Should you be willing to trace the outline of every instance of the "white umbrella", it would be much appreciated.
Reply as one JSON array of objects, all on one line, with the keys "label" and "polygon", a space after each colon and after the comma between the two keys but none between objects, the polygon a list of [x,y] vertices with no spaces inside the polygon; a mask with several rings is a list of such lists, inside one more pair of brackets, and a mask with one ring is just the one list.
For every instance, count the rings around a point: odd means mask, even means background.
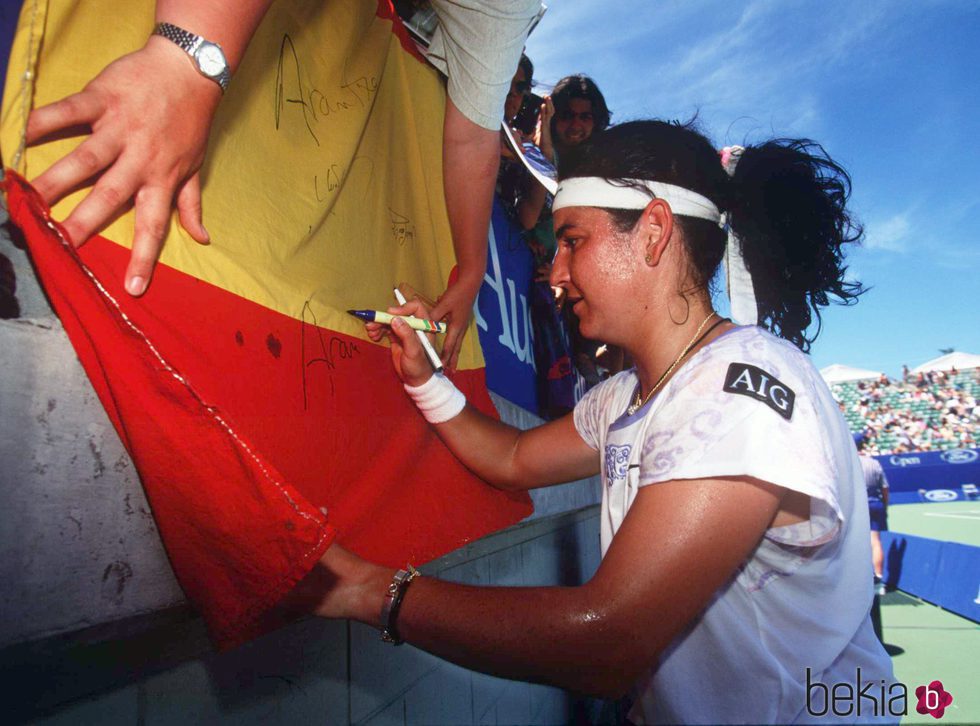
[{"label": "white umbrella", "polygon": [[980,355],[971,354],[957,351],[930,360],[912,369],[914,373],[933,371],[946,371],[950,370],[954,367],[958,370],[965,370],[980,367]]},{"label": "white umbrella", "polygon": [[820,370],[821,375],[828,384],[873,379],[877,380],[883,374],[879,371],[858,368],[841,364],[832,364]]}]

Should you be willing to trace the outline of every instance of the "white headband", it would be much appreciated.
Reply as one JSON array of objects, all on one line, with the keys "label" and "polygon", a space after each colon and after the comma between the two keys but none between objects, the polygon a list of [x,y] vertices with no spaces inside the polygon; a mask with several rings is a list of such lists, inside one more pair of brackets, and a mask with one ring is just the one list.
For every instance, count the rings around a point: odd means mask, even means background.
[{"label": "white headband", "polygon": [[[754,283],[745,263],[741,249],[741,243],[732,230],[730,225],[726,224],[728,236],[724,257],[724,263],[732,320],[743,325],[758,325],[758,305],[754,290]],[[740,146],[730,146],[720,150],[721,166],[730,177],[734,175],[737,166],[745,149]]]},{"label": "white headband", "polygon": [[[621,209],[644,209],[652,199],[648,194],[634,187],[617,185],[602,177],[574,177],[560,181],[552,206],[552,212],[565,207],[582,206]],[[675,185],[648,180],[630,179],[624,181],[631,184],[640,185],[651,193],[654,198],[661,199],[669,204],[674,214],[704,219],[717,223],[721,223],[721,214],[716,205],[703,195]]]},{"label": "white headband", "polygon": [[[752,279],[741,254],[740,244],[716,205],[704,196],[685,188],[670,184],[646,180],[630,179],[623,181],[641,186],[653,194],[654,198],[661,199],[669,204],[674,214],[705,219],[718,224],[727,231],[728,235],[724,259],[732,317],[738,324],[757,325],[757,306]],[[552,212],[565,207],[580,206],[620,209],[644,209],[652,199],[648,194],[636,188],[614,184],[603,177],[573,177],[561,181],[554,196]],[[729,147],[722,151],[722,163],[727,173],[731,176],[743,150],[741,147]]]}]

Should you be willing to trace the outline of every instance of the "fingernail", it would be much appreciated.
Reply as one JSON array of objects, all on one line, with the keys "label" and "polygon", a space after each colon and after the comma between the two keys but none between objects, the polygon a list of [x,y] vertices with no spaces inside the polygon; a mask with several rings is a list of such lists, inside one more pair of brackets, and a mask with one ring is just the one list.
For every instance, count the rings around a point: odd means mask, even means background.
[{"label": "fingernail", "polygon": [[146,286],[146,282],[144,278],[140,276],[133,276],[128,280],[126,287],[128,293],[134,296],[140,296],[145,290]]},{"label": "fingernail", "polygon": [[204,235],[204,239],[202,244],[210,244],[211,240],[210,234],[208,232],[206,228],[202,224],[201,229]]}]

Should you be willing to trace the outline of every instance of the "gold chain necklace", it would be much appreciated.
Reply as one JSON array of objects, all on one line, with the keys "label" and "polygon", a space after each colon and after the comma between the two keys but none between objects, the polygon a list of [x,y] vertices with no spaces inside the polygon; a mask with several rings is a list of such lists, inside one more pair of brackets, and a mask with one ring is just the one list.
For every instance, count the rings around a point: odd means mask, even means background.
[{"label": "gold chain necklace", "polygon": [[670,366],[661,376],[647,395],[641,398],[641,387],[638,387],[634,401],[627,409],[627,414],[632,415],[644,405],[648,401],[688,352],[697,340],[704,327],[711,318],[717,313],[712,310],[699,326],[689,342]]}]

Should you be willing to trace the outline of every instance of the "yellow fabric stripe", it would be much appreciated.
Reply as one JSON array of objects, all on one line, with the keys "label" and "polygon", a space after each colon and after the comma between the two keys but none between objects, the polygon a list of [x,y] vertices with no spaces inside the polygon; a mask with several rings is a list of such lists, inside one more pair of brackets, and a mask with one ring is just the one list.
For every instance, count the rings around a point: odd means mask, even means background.
[{"label": "yellow fabric stripe", "polygon": [[[175,213],[161,262],[298,320],[314,318],[327,328],[364,338],[362,326],[344,313],[349,308],[383,309],[392,303],[392,285],[403,282],[434,299],[443,289],[455,259],[443,199],[441,160],[444,83],[436,72],[403,50],[388,21],[377,17],[375,0],[311,3],[305,0],[279,0],[264,19],[220,107],[212,129],[207,160],[202,170],[204,219],[213,243],[199,247],[180,227]],[[18,148],[25,120],[19,109],[32,90],[22,79],[27,58],[44,40],[41,54],[32,67],[35,108],[77,91],[111,60],[142,45],[154,25],[152,0],[116,0],[51,3],[26,0],[14,46],[3,109],[0,149]],[[80,142],[77,138],[52,142],[28,150],[18,169],[31,179]],[[130,247],[133,225],[131,212],[114,222],[102,235]],[[475,328],[470,330],[460,360],[461,369],[483,366]],[[77,192],[55,206],[55,217],[62,220],[83,196]]]},{"label": "yellow fabric stripe", "polygon": [[32,106],[35,74],[47,10],[47,2],[43,0],[24,0],[11,48],[5,83],[3,104],[0,110],[0,156],[6,166],[24,172],[24,148],[27,119]]}]

